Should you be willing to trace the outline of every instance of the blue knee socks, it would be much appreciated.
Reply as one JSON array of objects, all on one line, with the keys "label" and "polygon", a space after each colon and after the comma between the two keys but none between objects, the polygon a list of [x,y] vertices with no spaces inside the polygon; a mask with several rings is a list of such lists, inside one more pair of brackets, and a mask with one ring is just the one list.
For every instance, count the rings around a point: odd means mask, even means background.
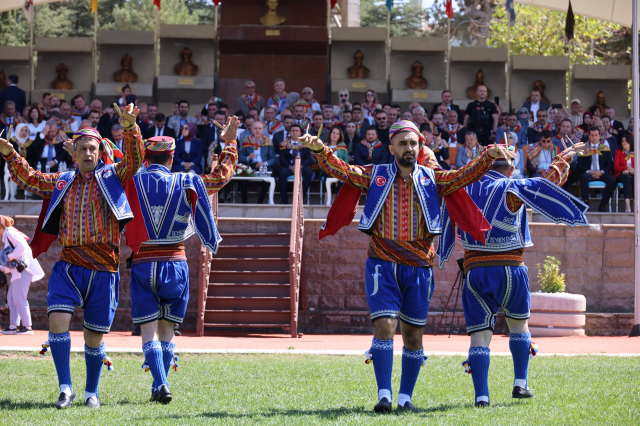
[{"label": "blue knee socks", "polygon": [[101,371],[103,366],[103,361],[106,355],[105,346],[104,342],[97,348],[90,348],[85,344],[86,381],[85,397],[87,393],[92,394],[98,394],[98,388],[100,380]]},{"label": "blue knee socks", "polygon": [[168,385],[168,375],[170,368],[170,363],[173,358],[175,349],[175,343],[171,342],[160,341],[161,346],[162,350],[163,363],[165,372],[165,380]]},{"label": "blue knee socks", "polygon": [[529,357],[531,341],[531,333],[511,333],[510,336],[509,345],[513,360],[515,377],[514,386],[519,386],[527,390],[528,376]]},{"label": "blue knee socks", "polygon": [[163,351],[160,342],[156,340],[152,340],[143,345],[143,352],[153,377],[153,389],[154,391],[162,384],[168,384],[166,376],[166,373],[163,362]]},{"label": "blue knee socks", "polygon": [[423,349],[412,351],[403,347],[401,379],[398,400],[398,405],[403,406],[407,401],[411,401],[411,397],[418,377],[423,360],[424,360]]},{"label": "blue knee socks", "polygon": [[49,332],[49,344],[56,369],[60,386],[67,385],[71,390],[72,384],[70,370],[70,356],[71,340],[69,332],[62,333],[56,334],[58,333]]},{"label": "blue knee socks", "polygon": [[391,382],[393,362],[393,339],[389,340],[380,340],[374,337],[372,342],[371,351],[375,375],[378,387],[379,400],[385,396],[390,402],[392,397],[391,386]]},{"label": "blue knee socks", "polygon": [[472,376],[475,392],[475,402],[485,401],[489,403],[488,374],[490,363],[490,349],[486,347],[477,346],[469,348],[469,360],[472,372]]}]

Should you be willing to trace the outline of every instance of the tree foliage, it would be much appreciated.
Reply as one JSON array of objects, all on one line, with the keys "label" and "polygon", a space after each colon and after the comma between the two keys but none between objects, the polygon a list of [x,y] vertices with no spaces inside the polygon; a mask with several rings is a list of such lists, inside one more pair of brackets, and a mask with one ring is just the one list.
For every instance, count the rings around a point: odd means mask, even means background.
[{"label": "tree foliage", "polygon": [[[407,36],[414,36],[419,35],[423,32],[422,21],[425,15],[424,10],[418,5],[412,3],[394,2],[391,12],[390,21],[390,33],[391,37]],[[387,19],[387,9],[385,1],[375,0],[361,0],[360,7],[361,27],[386,27]]]}]

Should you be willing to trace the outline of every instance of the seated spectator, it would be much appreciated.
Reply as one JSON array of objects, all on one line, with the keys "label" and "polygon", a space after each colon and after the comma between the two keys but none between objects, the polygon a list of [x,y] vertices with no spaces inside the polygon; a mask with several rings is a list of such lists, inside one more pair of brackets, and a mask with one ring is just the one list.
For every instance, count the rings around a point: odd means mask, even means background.
[{"label": "seated spectator", "polygon": [[441,112],[437,112],[433,114],[431,122],[433,123],[433,130],[437,133],[444,131],[445,122],[444,117]]},{"label": "seated spectator", "polygon": [[593,114],[589,111],[587,111],[583,113],[583,123],[580,125],[576,127],[581,130],[584,136],[585,135],[588,139],[588,134],[589,128],[593,126]]},{"label": "seated spectator", "polygon": [[195,137],[197,133],[197,127],[195,123],[186,123],[182,129],[181,138],[176,141],[176,146],[173,164],[171,172],[181,172],[197,174],[202,174],[202,166],[201,166],[203,151],[201,141]]},{"label": "seated spectator", "polygon": [[71,159],[69,155],[63,148],[63,143],[67,140],[67,136],[63,132],[59,130],[55,119],[47,121],[42,133],[38,134],[35,141],[27,148],[27,161],[32,168],[37,170],[39,165],[41,172],[46,172],[48,165],[50,169],[50,173],[57,173],[59,162],[66,161],[68,166],[72,167]]},{"label": "seated spectator", "polygon": [[67,103],[63,103],[60,108],[61,120],[61,130],[65,133],[72,136],[73,133],[78,130],[81,119],[79,117],[75,117],[71,115],[71,106]]},{"label": "seated spectator", "polygon": [[357,108],[355,105],[352,109],[352,120],[355,124],[358,135],[364,138],[366,132],[371,126],[368,120],[363,119],[363,113],[359,106]]},{"label": "seated spectator", "polygon": [[483,149],[482,146],[479,145],[477,135],[472,131],[467,131],[465,134],[465,143],[457,147],[456,164],[456,168],[461,168],[468,164],[471,161],[479,156]]},{"label": "seated spectator", "polygon": [[[90,111],[93,110],[99,111],[101,116],[102,116],[103,112],[103,108],[102,103],[100,100],[94,99],[96,100],[92,100],[90,104]],[[156,106],[153,104],[149,104],[149,108],[152,105]],[[157,109],[156,107],[156,111],[157,113]]]},{"label": "seated spectator", "polygon": [[336,122],[336,126],[340,126],[342,129],[344,134],[345,131],[346,133],[346,124],[352,121],[352,112],[350,111],[344,111],[343,114],[343,120],[337,123]]},{"label": "seated spectator", "polygon": [[[452,103],[452,98],[450,90],[444,90],[441,95],[442,102],[438,104],[434,104],[431,113],[432,117],[436,112],[444,112],[443,119],[448,115],[449,111],[453,110],[457,113],[457,117],[460,119],[459,123],[462,124],[463,122],[463,116],[461,113],[459,106]],[[441,111],[440,106],[444,106],[448,111]]]},{"label": "seated spectator", "polygon": [[449,150],[442,138],[441,132],[436,135],[433,134],[432,127],[429,123],[423,123],[419,129],[424,138],[424,145],[433,151],[440,167],[445,170],[450,170],[451,168],[449,158]]},{"label": "seated spectator", "polygon": [[519,110],[518,111],[518,122],[522,128],[526,130],[524,131],[528,131],[528,128],[533,125],[532,121],[530,120],[530,116],[529,111],[525,108],[524,107]]},{"label": "seated spectator", "polygon": [[129,84],[126,84],[122,87],[121,92],[121,96],[118,100],[118,105],[126,105],[126,100],[127,96],[131,95],[133,93]]},{"label": "seated spectator", "polygon": [[299,103],[296,103],[293,108],[294,122],[295,124],[299,125],[303,132],[306,133],[308,129],[312,122],[306,117],[305,113],[306,111],[305,106]]},{"label": "seated spectator", "polygon": [[277,155],[280,148],[280,146],[289,136],[289,131],[291,127],[294,123],[293,117],[289,115],[284,117],[282,128],[278,131],[274,133],[273,140],[272,142],[274,146]]},{"label": "seated spectator", "polygon": [[162,113],[157,113],[155,116],[155,120],[154,125],[149,127],[143,135],[144,138],[147,139],[158,136],[166,136],[171,138],[176,139],[176,136],[173,130],[166,125],[166,116]]},{"label": "seated spectator", "polygon": [[529,146],[526,164],[526,168],[530,178],[539,177],[549,169],[555,158],[561,151],[561,149],[553,144],[553,136],[552,132],[548,130],[544,130],[541,134],[539,142]]},{"label": "seated spectator", "polygon": [[447,122],[444,129],[445,134],[443,134],[443,138],[445,138],[448,147],[456,147],[465,140],[465,135],[467,130],[460,124],[457,111],[452,110],[447,113]]},{"label": "seated spectator", "polygon": [[314,93],[313,89],[309,87],[305,87],[302,91],[302,100],[303,100],[311,107],[312,111],[316,111],[323,112],[324,108],[320,105],[314,97]]},{"label": "seated spectator", "polygon": [[411,111],[407,110],[407,111],[402,112],[401,117],[402,120],[408,121],[412,121],[414,120],[413,115]]},{"label": "seated spectator", "polygon": [[[335,156],[349,165],[349,151],[347,146],[344,141],[344,136],[342,130],[338,127],[334,127],[331,131],[328,139],[326,143],[332,150]],[[333,194],[337,194],[342,186],[342,182],[339,181],[331,185]],[[321,171],[321,175],[327,178],[329,177],[325,171]],[[326,205],[328,195],[325,191],[324,202]],[[312,153],[312,155],[316,155]]]},{"label": "seated spectator", "polygon": [[335,116],[342,122],[345,123],[349,121],[342,116],[345,111],[350,111],[352,106],[349,100],[349,92],[345,89],[341,89],[338,94],[339,102],[333,106]]},{"label": "seated spectator", "polygon": [[513,172],[510,177],[512,179],[525,179],[526,177],[524,170],[525,166],[525,154],[523,150],[518,147],[518,137],[517,133],[513,132],[506,132],[506,142],[509,147],[514,147],[516,153],[516,157],[513,161],[512,164],[515,168]]},{"label": "seated spectator", "polygon": [[[268,170],[273,172],[276,164],[276,153],[273,145],[269,137],[263,134],[264,128],[262,122],[258,121],[254,121],[251,128],[251,133],[243,144],[239,154],[239,163],[244,164],[255,170],[259,170],[266,165]],[[256,203],[262,204],[269,188],[269,183],[265,181],[259,181],[261,188],[261,193]],[[240,181],[239,185],[241,192],[243,205],[248,203],[247,197],[248,181]]]},{"label": "seated spectator", "polygon": [[548,111],[552,111],[554,112],[553,119],[549,119],[549,122],[552,122],[556,130],[555,129],[556,133],[560,126],[562,121],[565,117],[566,116],[562,113],[563,112],[556,109],[552,108]]},{"label": "seated spectator", "polygon": [[611,119],[606,115],[601,118],[601,119],[605,133],[605,137],[609,136],[613,136],[617,137],[618,133],[618,132],[612,125]]},{"label": "seated spectator", "polygon": [[612,107],[608,107],[605,109],[605,113],[603,117],[606,116],[610,118],[612,128],[616,130],[616,132],[620,132],[624,130],[624,126],[623,123],[615,119],[615,109]]},{"label": "seated spectator", "polygon": [[616,179],[610,174],[613,170],[613,163],[608,142],[601,138],[600,129],[596,127],[589,128],[589,142],[587,147],[577,161],[577,169],[579,176],[580,187],[583,201],[588,205],[590,191],[588,184],[593,181],[599,181],[605,183],[605,188],[602,195],[602,200],[598,208],[598,212],[605,212],[616,184]]},{"label": "seated spectator", "polygon": [[283,125],[282,121],[276,119],[276,108],[272,106],[267,106],[264,110],[264,133],[271,138],[273,138],[274,134],[279,131],[283,129]]},{"label": "seated spectator", "polygon": [[85,102],[83,95],[78,94],[72,98],[71,103],[72,109],[71,114],[78,117],[83,118],[87,118],[90,111],[88,107]]},{"label": "seated spectator", "polygon": [[197,120],[198,132],[198,138],[202,137],[204,130],[209,127],[215,127],[215,124],[213,123],[215,114],[218,109],[217,103],[213,102],[207,103],[207,114],[202,116],[198,122]]},{"label": "seated spectator", "polygon": [[367,119],[371,125],[374,118],[374,111],[378,109],[382,109],[382,107],[378,101],[377,95],[375,91],[368,89],[365,94],[365,101],[361,105],[361,109],[363,113],[363,118]]},{"label": "seated spectator", "polygon": [[[51,105],[52,96],[50,92],[45,92],[42,96],[41,102],[37,106],[37,110],[39,111],[41,119],[45,120],[49,118],[50,111],[52,104]],[[57,106],[60,106],[60,99],[58,98]]]},{"label": "seated spectator", "polygon": [[292,124],[289,130],[289,135],[285,141],[281,144],[279,152],[279,161],[281,167],[278,172],[280,190],[281,194],[281,204],[288,204],[288,182],[287,178],[295,173],[295,158],[301,156],[301,172],[303,183],[303,201],[309,189],[313,173],[310,167],[312,164],[312,154],[310,148],[302,148],[298,140],[302,134],[302,130],[298,124]]},{"label": "seated spectator", "polygon": [[422,123],[427,122],[425,114],[425,109],[420,106],[416,107],[413,111],[413,120],[417,127],[419,128]]},{"label": "seated spectator", "polygon": [[59,130],[62,130],[62,118],[60,113],[54,110],[53,109],[50,115],[50,120],[51,120],[55,121],[57,126]]},{"label": "seated spectator", "polygon": [[545,112],[549,109],[549,105],[541,100],[541,93],[537,90],[532,90],[530,97],[531,100],[523,104],[523,107],[530,111],[533,116],[537,117],[537,112],[541,110],[545,111]]},{"label": "seated spectator", "polygon": [[508,113],[506,112],[500,112],[498,120],[498,129],[506,125],[506,122]]},{"label": "seated spectator", "polygon": [[398,117],[400,109],[395,107],[396,106],[392,106],[387,112],[387,126],[390,126],[389,127],[393,124],[398,121]]},{"label": "seated spectator", "polygon": [[144,103],[137,104],[139,111],[138,115],[136,119],[136,123],[139,127],[142,134],[149,128],[148,115],[148,104]]},{"label": "seated spectator", "polygon": [[26,123],[28,127],[30,134],[30,138],[32,141],[36,139],[37,134],[43,131],[46,123],[42,119],[37,106],[32,106],[31,110],[30,110],[28,118],[26,119]]},{"label": "seated spectator", "polygon": [[536,143],[540,141],[540,136],[542,131],[547,130],[551,131],[552,133],[556,130],[553,124],[547,122],[547,111],[542,109],[537,111],[536,115],[537,119],[533,126],[528,129],[527,138],[528,144],[532,144]]},{"label": "seated spectator", "polygon": [[237,99],[237,109],[242,111],[246,117],[247,114],[248,116],[249,108],[257,108],[260,112],[264,107],[264,98],[261,96],[255,93],[256,89],[256,84],[252,81],[246,81],[244,87],[245,85],[245,93]]},{"label": "seated spectator", "polygon": [[389,148],[379,141],[376,130],[373,128],[368,128],[365,134],[365,139],[355,146],[353,150],[354,154],[354,160],[353,164],[360,166],[372,164],[374,165],[385,164],[389,162]]},{"label": "seated spectator", "polygon": [[10,100],[5,102],[2,115],[0,113],[0,131],[6,128],[5,133],[7,132],[10,125],[14,125],[14,128],[25,121],[19,112],[17,112],[15,102]]},{"label": "seated spectator", "polygon": [[324,120],[324,126],[328,128],[331,128],[336,125],[339,121],[335,116],[334,111],[332,106],[328,105],[324,107],[322,111],[322,115]]},{"label": "seated spectator", "polygon": [[625,213],[631,213],[631,209],[630,200],[634,190],[635,159],[634,158],[634,140],[632,135],[628,133],[623,133],[621,136],[621,148],[616,152],[614,160],[614,176],[616,180],[616,183],[622,183],[625,202]]},{"label": "seated spectator", "polygon": [[353,121],[347,123],[345,127],[346,131],[344,133],[344,141],[348,148],[350,154],[353,155],[354,149],[363,139],[358,135],[356,125]]},{"label": "seated spectator", "polygon": [[[307,132],[313,136],[318,136],[322,141],[326,143],[326,141],[329,135],[330,127],[323,127],[324,118],[323,114],[317,110],[313,115],[313,119],[312,126],[311,125]],[[318,135],[318,133],[322,125],[322,133]]]},{"label": "seated spectator", "polygon": [[255,121],[259,120],[260,112],[261,111],[254,107],[250,107],[252,108],[249,108],[248,114],[242,114],[246,116],[245,117],[251,116],[254,118],[254,122]]},{"label": "seated spectator", "polygon": [[618,150],[618,146],[616,137],[608,133],[605,129],[603,121],[600,117],[594,117],[593,126],[599,128],[600,138],[601,142],[606,141],[608,146],[610,150],[610,154],[612,161],[617,150]]},{"label": "seated spectator", "polygon": [[22,115],[22,116],[25,121],[25,123],[28,119],[30,112],[33,107],[32,105],[27,105],[23,108]]},{"label": "seated spectator", "polygon": [[285,90],[285,83],[283,79],[278,78],[274,82],[274,87],[275,93],[267,101],[267,105],[271,105],[277,108],[277,112],[279,113],[288,106],[286,100],[288,94]]},{"label": "seated spectator", "polygon": [[516,133],[519,146],[526,145],[526,130],[519,124],[517,115],[514,113],[508,113],[506,116],[506,121],[504,125],[499,127],[497,133],[497,141],[502,144],[506,143],[506,134],[510,132]]},{"label": "seated spectator", "polygon": [[382,110],[378,110],[374,113],[375,117],[375,123],[374,128],[377,130],[378,138],[385,146],[389,146],[390,142],[389,135],[389,128],[387,118],[387,113]]},{"label": "seated spectator", "polygon": [[571,110],[571,116],[570,118],[574,127],[575,127],[579,126],[583,124],[583,114],[580,110],[581,104],[580,99],[576,98],[572,100],[570,106]]},{"label": "seated spectator", "polygon": [[167,125],[169,128],[173,129],[176,135],[180,134],[185,124],[190,123],[196,124],[196,119],[189,115],[190,107],[188,100],[180,100],[178,103],[179,107],[178,109],[179,115],[175,115],[169,118]]},{"label": "seated spectator", "polygon": [[556,146],[562,151],[564,149],[564,145],[562,143],[562,139],[570,139],[573,143],[577,143],[582,141],[582,133],[577,133],[572,127],[573,122],[570,117],[565,117],[558,128],[558,133],[554,136],[553,143]]},{"label": "seated spectator", "polygon": [[246,117],[243,123],[239,128],[238,135],[239,133],[238,140],[239,142],[243,143],[251,133],[251,129],[254,122],[256,121],[253,116],[250,116]]},{"label": "seated spectator", "polygon": [[[112,141],[117,147],[123,153],[124,135],[124,129],[120,123],[114,123],[111,128]],[[119,162],[123,160],[117,158],[113,158],[115,162]]]}]

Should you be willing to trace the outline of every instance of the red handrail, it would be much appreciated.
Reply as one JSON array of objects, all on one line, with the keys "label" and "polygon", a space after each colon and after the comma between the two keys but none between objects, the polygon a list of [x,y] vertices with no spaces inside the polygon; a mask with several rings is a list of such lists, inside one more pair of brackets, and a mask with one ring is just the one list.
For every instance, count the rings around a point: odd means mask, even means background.
[{"label": "red handrail", "polygon": [[298,314],[300,290],[303,239],[304,229],[303,205],[300,156],[295,158],[295,165],[292,212],[289,255],[290,279],[290,299],[291,321],[291,338],[298,337]]},{"label": "red handrail", "polygon": [[[209,279],[212,257],[210,250],[202,245],[199,254],[199,266],[200,264],[198,279],[198,304],[197,306],[198,312],[196,334],[199,338],[204,336],[204,323]],[[209,197],[214,217],[216,228],[218,224],[218,194],[215,193]],[[212,170],[216,167],[217,161],[213,161]]]}]

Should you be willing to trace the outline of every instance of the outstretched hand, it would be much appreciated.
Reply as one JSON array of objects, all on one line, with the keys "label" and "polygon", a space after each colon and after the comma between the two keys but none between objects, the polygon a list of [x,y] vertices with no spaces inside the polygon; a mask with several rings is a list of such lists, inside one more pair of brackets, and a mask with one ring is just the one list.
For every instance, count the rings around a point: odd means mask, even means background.
[{"label": "outstretched hand", "polygon": [[125,128],[129,128],[135,125],[137,116],[140,110],[131,102],[125,109],[121,116],[120,120],[120,124]]},{"label": "outstretched hand", "polygon": [[8,157],[8,156],[12,155],[15,150],[14,150],[13,146],[8,140],[0,138],[0,150],[4,156]]},{"label": "outstretched hand", "polygon": [[581,153],[585,148],[585,143],[580,142],[578,143],[572,143],[572,147],[567,147],[562,153],[562,154],[567,155],[572,158],[576,155]]},{"label": "outstretched hand", "polygon": [[237,140],[237,136],[239,125],[239,120],[237,116],[227,117],[227,121],[220,135],[220,138],[226,141],[229,140]]},{"label": "outstretched hand", "polygon": [[302,147],[306,148],[310,148],[313,152],[318,152],[324,149],[324,144],[320,138],[307,133],[305,135],[301,136],[298,140]]},{"label": "outstretched hand", "polygon": [[73,159],[74,156],[74,143],[72,139],[67,139],[67,140],[63,142],[63,149],[67,152],[68,152]]},{"label": "outstretched hand", "polygon": [[496,159],[513,159],[518,155],[513,151],[509,151],[505,146],[499,145],[494,143],[492,148],[488,149],[488,154],[491,158]]}]

